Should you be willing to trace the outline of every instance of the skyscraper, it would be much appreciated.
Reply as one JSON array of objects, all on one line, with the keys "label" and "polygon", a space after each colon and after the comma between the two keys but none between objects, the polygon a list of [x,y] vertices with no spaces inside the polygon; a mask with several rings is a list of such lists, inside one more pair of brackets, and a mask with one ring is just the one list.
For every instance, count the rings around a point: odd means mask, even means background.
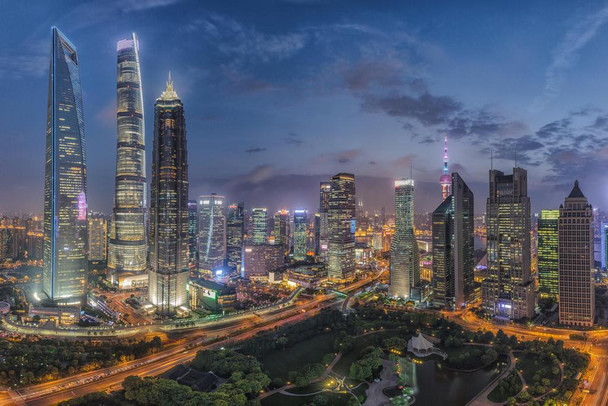
[{"label": "skyscraper", "polygon": [[174,89],[170,74],[165,90],[156,101],[154,108],[154,135],[150,215],[151,219],[150,232],[150,252],[149,297],[150,302],[157,307],[158,314],[166,315],[173,314],[176,307],[187,304],[187,295],[186,288],[189,276],[188,261],[188,173],[185,119],[183,105]]},{"label": "skyscraper", "polygon": [[432,213],[433,266],[434,304],[450,309],[459,308],[473,299],[474,291],[474,195],[458,173],[451,173],[451,195]]},{"label": "skyscraper", "polygon": [[103,215],[97,214],[89,214],[88,219],[88,260],[92,262],[106,261],[107,257],[107,220]]},{"label": "skyscraper", "polygon": [[442,191],[442,199],[445,200],[450,194],[451,182],[451,178],[449,174],[448,163],[447,135],[444,139],[444,143],[443,166],[443,172],[440,178],[440,183]]},{"label": "skyscraper", "polygon": [[83,108],[79,69],[79,59],[75,46],[54,26],[52,30],[51,55],[49,73],[47,115],[44,207],[44,243],[43,292],[52,300],[60,304],[82,304],[86,295],[86,285],[88,265],[87,252],[87,181]]},{"label": "skyscraper", "polygon": [[327,261],[328,247],[329,243],[328,236],[328,222],[329,202],[331,186],[329,182],[321,182],[320,185],[319,225],[318,239],[319,253],[316,255],[320,255],[323,260]]},{"label": "skyscraper", "polygon": [[482,282],[482,305],[485,310],[499,318],[510,319],[532,318],[534,314],[534,285],[530,277],[531,270],[530,219],[530,200],[527,194],[527,170],[515,167],[512,175],[506,175],[501,171],[489,170],[489,196],[486,204],[488,277]]},{"label": "skyscraper", "polygon": [[146,239],[146,173],[144,115],[139,56],[139,47],[137,36],[133,33],[132,38],[118,41],[117,50],[117,149],[114,204],[108,254],[108,267],[114,283],[121,287],[132,286],[124,280],[139,276],[145,280],[147,248]]},{"label": "skyscraper", "polygon": [[541,216],[538,221],[537,255],[538,271],[539,292],[541,298],[551,298],[557,301],[558,295],[558,228],[559,210],[541,210]]},{"label": "skyscraper", "polygon": [[297,261],[301,261],[306,259],[307,247],[307,234],[308,218],[308,214],[306,209],[294,209],[294,219],[293,248],[293,259]]},{"label": "skyscraper", "polygon": [[330,178],[330,193],[328,205],[328,278],[337,280],[349,277],[353,275],[356,267],[355,256],[355,184],[355,175],[346,173],[340,173]]},{"label": "skyscraper", "polygon": [[242,261],[242,254],[244,231],[244,203],[242,202],[237,204],[235,203],[231,204],[228,208],[226,231],[226,246],[227,266],[233,269],[237,272],[240,272]]},{"label": "skyscraper", "polygon": [[403,179],[395,181],[395,233],[393,237],[390,252],[390,274],[389,295],[395,297],[407,299],[410,298],[412,288],[418,285],[420,280],[419,252],[414,233],[414,179]]},{"label": "skyscraper", "polygon": [[602,222],[600,226],[600,244],[601,256],[600,254],[601,268],[605,270],[608,266],[608,223]]},{"label": "skyscraper", "polygon": [[592,226],[593,218],[592,207],[588,202],[579,187],[578,181],[575,181],[574,187],[559,210],[558,245],[559,323],[564,324],[590,327],[594,324],[595,309],[594,285],[592,271],[594,266],[593,249],[593,230]]},{"label": "skyscraper", "polygon": [[267,243],[268,231],[268,217],[266,208],[253,208],[252,213],[253,225],[252,240],[254,244],[263,244]]},{"label": "skyscraper", "polygon": [[198,241],[199,263],[199,272],[209,274],[214,270],[224,265],[226,254],[226,221],[224,209],[224,196],[213,194],[199,197],[198,202]]},{"label": "skyscraper", "polygon": [[198,227],[197,204],[197,200],[188,200],[188,240],[189,262],[189,267],[198,269],[198,249],[197,245]]},{"label": "skyscraper", "polygon": [[274,224],[273,226],[274,230],[275,244],[283,246],[285,254],[288,254],[290,250],[290,221],[289,210],[283,209],[275,213],[274,218]]}]

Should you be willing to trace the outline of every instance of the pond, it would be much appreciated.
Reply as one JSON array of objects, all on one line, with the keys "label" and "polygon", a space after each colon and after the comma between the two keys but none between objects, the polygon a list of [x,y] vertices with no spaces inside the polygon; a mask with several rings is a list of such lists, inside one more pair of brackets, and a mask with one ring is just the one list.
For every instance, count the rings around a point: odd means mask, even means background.
[{"label": "pond", "polygon": [[437,366],[437,360],[426,360],[422,364],[414,363],[410,364],[415,377],[410,384],[414,387],[415,406],[433,406],[437,405],[450,406],[463,406],[483,390],[492,379],[499,373],[498,366],[504,369],[505,362],[501,360],[489,367],[473,372],[459,372],[443,369]]}]

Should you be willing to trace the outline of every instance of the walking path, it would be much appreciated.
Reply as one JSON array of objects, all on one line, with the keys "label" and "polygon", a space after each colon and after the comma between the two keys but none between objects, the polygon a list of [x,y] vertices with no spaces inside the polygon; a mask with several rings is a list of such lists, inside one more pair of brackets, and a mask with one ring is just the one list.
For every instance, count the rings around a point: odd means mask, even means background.
[{"label": "walking path", "polygon": [[[507,376],[515,367],[515,357],[511,351],[509,354],[509,360],[510,364],[507,368],[490,382],[486,388],[470,401],[468,402],[466,406],[482,406],[493,405],[497,404],[488,399],[488,395],[493,391],[503,377]],[[516,372],[519,374],[519,371]],[[523,383],[523,377],[522,380]]]},{"label": "walking path", "polygon": [[[310,383],[314,383],[325,379],[340,359],[342,355],[341,351],[328,366],[325,371],[322,375],[310,381]],[[277,393],[290,394],[289,392],[283,393],[285,390],[293,388],[297,386],[294,384],[289,384],[264,393],[259,396],[258,399],[262,399],[269,396],[273,395]],[[311,394],[306,394],[306,396],[312,395],[317,393],[309,393]]]}]

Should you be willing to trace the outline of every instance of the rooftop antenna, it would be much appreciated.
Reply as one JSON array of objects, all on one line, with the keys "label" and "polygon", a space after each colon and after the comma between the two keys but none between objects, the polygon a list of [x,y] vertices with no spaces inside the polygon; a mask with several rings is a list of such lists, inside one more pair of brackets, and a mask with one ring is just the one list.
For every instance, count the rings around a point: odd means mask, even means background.
[{"label": "rooftop antenna", "polygon": [[515,145],[514,158],[515,168],[517,168],[517,148]]},{"label": "rooftop antenna", "polygon": [[491,170],[493,170],[493,151],[491,148]]},{"label": "rooftop antenna", "polygon": [[414,180],[413,179],[413,158],[412,161],[410,163],[410,179]]}]

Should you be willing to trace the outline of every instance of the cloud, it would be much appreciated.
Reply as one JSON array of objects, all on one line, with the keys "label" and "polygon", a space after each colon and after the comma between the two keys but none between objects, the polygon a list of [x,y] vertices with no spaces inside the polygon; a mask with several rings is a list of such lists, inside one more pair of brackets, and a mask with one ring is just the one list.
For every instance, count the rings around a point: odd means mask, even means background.
[{"label": "cloud", "polygon": [[295,133],[291,132],[285,137],[285,141],[289,144],[296,145],[298,148],[302,143],[303,145],[304,141],[301,136]]},{"label": "cloud", "polygon": [[393,163],[394,166],[410,168],[413,164],[414,160],[418,157],[416,154],[410,154],[403,156],[395,160]]},{"label": "cloud", "polygon": [[357,149],[351,149],[333,153],[326,153],[319,156],[313,161],[317,164],[332,163],[346,164],[352,162],[356,158],[362,155],[363,150]]},{"label": "cloud", "polygon": [[413,97],[405,94],[380,97],[365,95],[362,107],[364,111],[373,113],[378,112],[383,112],[390,116],[412,118],[427,126],[435,125],[445,123],[457,112],[461,110],[462,104],[451,97],[445,96],[435,96],[425,91],[422,95]]},{"label": "cloud", "polygon": [[168,6],[179,2],[182,0],[121,0],[117,2],[117,3],[120,8],[126,12],[135,11],[139,11],[154,8]]},{"label": "cloud", "polygon": [[295,32],[284,34],[269,34],[258,31],[255,27],[244,25],[231,18],[209,12],[205,17],[199,18],[184,28],[188,31],[202,31],[205,39],[221,53],[232,59],[232,63],[251,62],[266,63],[272,61],[280,60],[290,57],[305,47],[309,36],[302,32]]},{"label": "cloud", "polygon": [[258,147],[254,147],[256,148],[251,148],[244,151],[249,154],[263,152],[267,150],[266,148]]},{"label": "cloud", "polygon": [[494,137],[502,137],[511,135],[520,135],[527,127],[522,122],[509,120],[499,114],[492,112],[485,108],[480,109],[469,109],[460,111],[455,117],[451,119],[445,131],[450,139],[458,139],[468,137],[483,141],[487,141]]},{"label": "cloud", "polygon": [[600,10],[590,14],[580,21],[567,31],[565,36],[553,53],[552,61],[545,73],[545,83],[541,95],[534,99],[531,108],[532,112],[537,112],[543,109],[547,103],[554,99],[559,93],[566,76],[568,69],[576,62],[579,52],[588,42],[592,40],[608,20],[608,5]]}]

